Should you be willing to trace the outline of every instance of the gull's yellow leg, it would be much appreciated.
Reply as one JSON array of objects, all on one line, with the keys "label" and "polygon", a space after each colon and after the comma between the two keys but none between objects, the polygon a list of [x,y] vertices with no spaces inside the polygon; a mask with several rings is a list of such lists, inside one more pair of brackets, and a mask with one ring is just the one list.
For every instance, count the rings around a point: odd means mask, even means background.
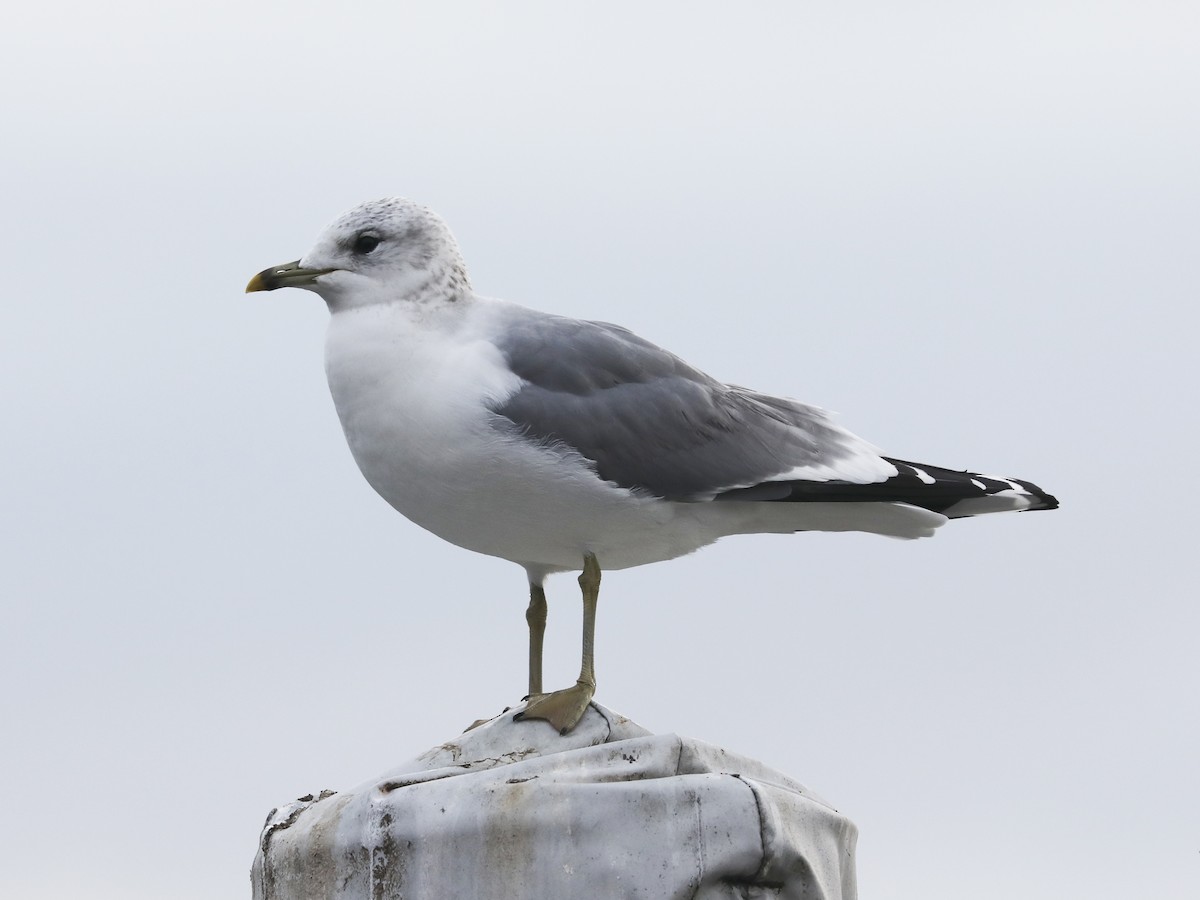
[{"label": "gull's yellow leg", "polygon": [[[542,687],[542,664],[543,642],[547,616],[547,604],[543,586],[539,584],[530,583],[530,601],[526,613],[526,619],[529,629],[529,694],[525,699],[541,695]],[[485,719],[478,719],[465,729],[464,734],[490,720]]]},{"label": "gull's yellow leg", "polygon": [[579,579],[584,605],[582,662],[579,679],[572,687],[547,694],[532,697],[526,709],[514,716],[514,720],[531,719],[544,719],[563,735],[571,731],[582,717],[595,692],[596,684],[594,672],[594,637],[596,613],[601,574],[600,566],[595,555],[589,553],[584,556],[584,567]]},{"label": "gull's yellow leg", "polygon": [[547,602],[542,585],[530,583],[530,601],[526,613],[526,619],[529,629],[529,656],[528,693],[530,697],[542,693],[542,674],[543,642],[547,616]]}]

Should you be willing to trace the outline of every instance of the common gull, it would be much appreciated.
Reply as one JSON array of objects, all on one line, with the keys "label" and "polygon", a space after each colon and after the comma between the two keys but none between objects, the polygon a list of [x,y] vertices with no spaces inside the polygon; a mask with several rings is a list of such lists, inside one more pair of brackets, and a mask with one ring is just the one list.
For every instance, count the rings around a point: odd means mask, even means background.
[{"label": "common gull", "polygon": [[[303,258],[254,275],[247,292],[298,286],[320,294],[331,312],[324,355],[329,386],[351,453],[369,484],[394,508],[422,527],[461,547],[516,562],[529,577],[529,703],[517,717],[545,720],[564,733],[574,727],[594,695],[593,634],[601,572],[676,558],[731,534],[856,530],[899,538],[926,537],[949,519],[999,511],[1055,509],[1058,501],[1028,481],[959,471],[886,457],[813,406],[718,381],[619,325],[548,314],[474,293],[458,246],[445,223],[429,209],[402,198],[366,202],[337,219]],[[575,685],[552,693],[542,691],[542,648],[547,609],[543,585],[548,574],[579,569],[585,616],[581,673]]]}]

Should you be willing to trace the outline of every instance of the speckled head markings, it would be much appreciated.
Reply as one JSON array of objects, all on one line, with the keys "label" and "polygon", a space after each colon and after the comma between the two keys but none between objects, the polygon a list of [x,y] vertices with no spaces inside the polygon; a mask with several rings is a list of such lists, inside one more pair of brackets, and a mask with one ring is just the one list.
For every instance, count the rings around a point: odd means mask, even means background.
[{"label": "speckled head markings", "polygon": [[437,303],[454,302],[470,294],[471,285],[459,247],[445,222],[428,208],[402,198],[387,198],[366,202],[342,215],[324,230],[316,245],[301,260],[264,270],[252,280],[247,290],[268,290],[288,286],[308,288],[321,294],[333,309],[371,305],[380,302]]},{"label": "speckled head markings", "polygon": [[[584,569],[585,638],[580,680],[569,689],[535,697],[522,714],[568,730],[579,720],[593,692],[592,633],[601,569],[620,569],[671,559],[733,534],[856,531],[909,539],[929,536],[951,518],[1011,510],[1054,509],[1058,501],[1031,483],[888,458],[816,407],[720,382],[652,343],[619,326],[547,314],[473,293],[458,247],[446,225],[428,209],[405,199],[366,202],[333,222],[303,259],[255,275],[247,290],[302,286],[324,297],[332,314],[325,349],[330,390],[352,454],[370,485],[399,512],[449,542],[522,565],[528,576],[535,611],[548,573]],[[530,615],[530,692],[540,689],[541,615]]]}]

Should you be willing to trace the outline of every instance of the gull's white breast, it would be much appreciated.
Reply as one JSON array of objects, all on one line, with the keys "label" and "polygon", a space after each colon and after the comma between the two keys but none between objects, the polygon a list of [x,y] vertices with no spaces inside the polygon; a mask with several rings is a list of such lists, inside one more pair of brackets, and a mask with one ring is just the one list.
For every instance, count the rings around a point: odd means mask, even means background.
[{"label": "gull's white breast", "polygon": [[638,496],[600,480],[582,458],[565,448],[540,445],[500,426],[490,407],[515,392],[522,384],[488,336],[503,321],[506,303],[474,297],[467,301],[429,309],[397,304],[375,305],[333,313],[326,343],[326,368],[332,396],[353,456],[366,479],[386,501],[411,520],[452,543],[543,571],[580,568],[584,552],[594,552],[605,568],[622,568],[682,555],[716,539],[720,532],[684,505]]}]

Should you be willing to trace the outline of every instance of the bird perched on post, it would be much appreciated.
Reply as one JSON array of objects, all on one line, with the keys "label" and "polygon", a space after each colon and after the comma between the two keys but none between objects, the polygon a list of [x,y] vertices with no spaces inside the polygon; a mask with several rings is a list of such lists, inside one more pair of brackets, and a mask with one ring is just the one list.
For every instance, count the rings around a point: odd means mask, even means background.
[{"label": "bird perched on post", "polygon": [[[720,382],[618,325],[554,316],[474,293],[457,243],[443,221],[428,209],[403,198],[366,202],[334,221],[303,258],[254,275],[246,292],[297,286],[320,294],[331,312],[325,360],[330,390],[352,454],[365,478],[384,499],[412,521],[459,546],[523,566],[529,582],[529,703],[519,717],[545,720],[564,733],[575,726],[594,694],[593,634],[601,571],[643,565],[684,555],[730,534],[855,530],[901,538],[925,537],[949,519],[1008,510],[1055,509],[1057,500],[1028,481],[959,471],[885,457],[815,407]],[[575,686],[543,694],[541,660],[547,606],[543,586],[548,574],[579,569],[585,614],[581,674]]]}]

